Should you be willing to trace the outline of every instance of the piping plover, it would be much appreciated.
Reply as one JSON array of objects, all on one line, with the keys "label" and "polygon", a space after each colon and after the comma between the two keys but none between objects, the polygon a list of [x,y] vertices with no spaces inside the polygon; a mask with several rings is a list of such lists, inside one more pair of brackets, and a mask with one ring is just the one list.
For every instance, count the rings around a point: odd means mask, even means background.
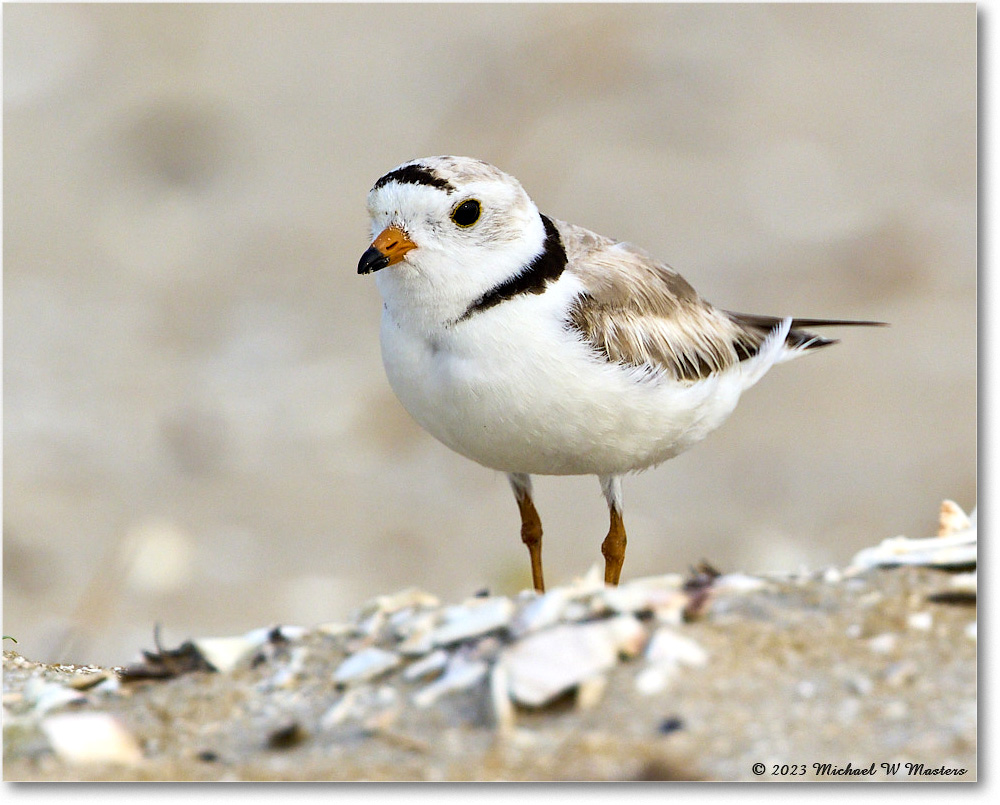
[{"label": "piping plover", "polygon": [[378,179],[367,200],[374,240],[359,261],[358,274],[373,273],[384,303],[381,324],[382,359],[392,389],[415,420],[449,448],[485,466],[507,473],[520,511],[522,539],[529,550],[534,589],[542,592],[541,522],[532,500],[531,475],[597,474],[610,511],[610,529],[602,544],[606,584],[618,584],[625,552],[621,479],[626,473],[654,466],[690,448],[720,426],[734,409],[742,392],[754,384],[775,364],[836,342],[814,335],[802,328],[879,322],[783,318],[727,312],[711,306],[677,273],[638,248],[541,214],[515,178],[484,162],[463,157],[441,156],[407,162]]}]

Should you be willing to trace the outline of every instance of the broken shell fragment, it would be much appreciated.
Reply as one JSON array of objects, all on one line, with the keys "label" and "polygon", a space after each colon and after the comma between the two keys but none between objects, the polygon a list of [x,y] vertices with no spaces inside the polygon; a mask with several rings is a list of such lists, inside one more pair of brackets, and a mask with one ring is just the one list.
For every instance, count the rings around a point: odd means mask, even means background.
[{"label": "broken shell fragment", "polygon": [[67,705],[84,702],[87,698],[83,693],[68,686],[60,683],[48,681],[40,678],[28,680],[25,686],[23,694],[25,699],[31,702],[37,714],[44,714]]},{"label": "broken shell fragment", "polygon": [[109,763],[133,766],[142,760],[142,752],[134,736],[109,714],[97,712],[62,714],[47,717],[41,723],[41,728],[57,756],[68,763],[75,764]]},{"label": "broken shell fragment", "polygon": [[950,500],[942,504],[938,537],[915,539],[899,536],[884,540],[877,546],[860,551],[852,561],[847,573],[854,574],[873,568],[906,565],[959,569],[976,567],[977,561],[977,521],[975,509],[970,517],[966,517],[960,508]]},{"label": "broken shell fragment", "polygon": [[494,597],[474,600],[464,604],[447,608],[444,613],[444,622],[435,629],[431,635],[431,642],[436,646],[444,646],[482,635],[508,626],[515,611],[515,604],[507,597]]},{"label": "broken shell fragment", "polygon": [[737,572],[723,575],[719,577],[715,580],[715,586],[717,591],[724,590],[728,592],[741,593],[754,592],[765,588],[769,585],[766,580],[743,573]]},{"label": "broken shell fragment", "polygon": [[340,684],[352,683],[370,680],[390,671],[400,664],[401,660],[398,654],[375,647],[369,647],[352,654],[339,665],[333,676],[334,682]]},{"label": "broken shell fragment", "polygon": [[510,630],[515,637],[520,637],[524,635],[553,625],[559,621],[565,609],[570,598],[570,592],[564,588],[557,588],[548,592],[535,597],[521,609],[511,623]]},{"label": "broken shell fragment", "polygon": [[942,502],[939,514],[939,523],[938,536],[940,537],[952,535],[971,528],[972,524],[969,518],[959,506],[953,501],[947,499]]},{"label": "broken shell fragment", "polygon": [[652,664],[669,667],[683,665],[694,667],[704,666],[708,660],[708,656],[704,649],[691,638],[681,635],[668,628],[660,628],[654,633],[647,646],[645,655],[648,662]]},{"label": "broken shell fragment", "polygon": [[527,706],[540,707],[583,682],[613,667],[622,651],[629,652],[636,649],[638,632],[627,621],[631,621],[643,632],[641,625],[630,615],[609,620],[577,624],[564,624],[532,635],[507,649],[500,659],[507,677],[509,693],[514,700]]},{"label": "broken shell fragment", "polygon": [[858,553],[852,561],[850,570],[856,571],[879,567],[891,567],[901,565],[908,565],[953,568],[974,567],[977,561],[976,530],[968,530],[952,536],[921,539],[912,539],[902,536],[886,539],[876,547],[865,549]]},{"label": "broken shell fragment", "polygon": [[448,660],[448,655],[445,651],[438,649],[408,666],[403,673],[403,678],[408,681],[414,681],[442,671],[446,667]]},{"label": "broken shell fragment", "polygon": [[495,721],[499,732],[504,735],[510,735],[514,727],[516,719],[514,707],[509,694],[509,678],[503,663],[495,663],[493,667],[490,676],[489,692]]},{"label": "broken shell fragment", "polygon": [[404,609],[426,609],[440,606],[438,598],[416,587],[409,587],[396,593],[378,596],[373,599],[362,607],[362,611],[368,613],[377,610],[387,614],[391,614]]},{"label": "broken shell fragment", "polygon": [[266,638],[262,640],[251,640],[244,636],[231,637],[201,638],[193,641],[203,658],[217,671],[221,673],[228,673],[243,664],[248,664],[258,648],[266,642]]},{"label": "broken shell fragment", "polygon": [[467,659],[460,654],[452,657],[448,664],[444,674],[437,680],[414,694],[413,701],[416,706],[423,708],[429,707],[445,694],[470,688],[479,683],[486,675],[488,671],[488,666],[484,661]]},{"label": "broken shell fragment", "polygon": [[403,641],[396,646],[398,651],[405,655],[412,656],[421,656],[431,651],[434,647],[433,635],[436,623],[438,617],[436,613],[422,613],[418,615],[414,615],[402,622],[395,624],[394,629],[395,636]]}]

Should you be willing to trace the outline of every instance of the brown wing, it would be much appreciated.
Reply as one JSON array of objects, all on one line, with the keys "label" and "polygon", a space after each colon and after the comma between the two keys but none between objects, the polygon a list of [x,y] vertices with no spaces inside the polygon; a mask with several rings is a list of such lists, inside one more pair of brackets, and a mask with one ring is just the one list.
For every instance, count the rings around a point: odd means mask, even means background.
[{"label": "brown wing", "polygon": [[[637,248],[598,235],[580,227],[556,221],[568,259],[568,271],[578,277],[585,289],[569,309],[569,325],[609,361],[666,373],[681,381],[694,381],[722,371],[757,354],[768,335],[784,320],[777,317],[721,311],[705,301],[683,277]],[[803,328],[834,326],[886,326],[885,322],[795,318],[784,343],[789,350],[805,351],[833,344],[837,341],[814,335]]]},{"label": "brown wing", "polygon": [[569,323],[600,353],[610,361],[667,373],[679,380],[693,381],[724,370],[757,353],[769,330],[743,324],[703,300],[683,277],[643,252],[625,244],[615,242],[574,226],[557,221],[569,261],[568,270],[579,278],[586,290],[574,301],[569,312]]}]

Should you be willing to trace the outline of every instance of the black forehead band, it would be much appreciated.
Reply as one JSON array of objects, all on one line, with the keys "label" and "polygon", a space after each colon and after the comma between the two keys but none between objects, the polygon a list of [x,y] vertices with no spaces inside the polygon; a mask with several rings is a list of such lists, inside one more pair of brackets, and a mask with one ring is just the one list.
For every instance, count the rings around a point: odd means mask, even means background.
[{"label": "black forehead band", "polygon": [[392,181],[402,184],[412,184],[433,186],[451,193],[456,189],[448,181],[437,176],[429,170],[419,165],[407,165],[396,169],[384,175],[375,183],[373,190],[381,187]]}]

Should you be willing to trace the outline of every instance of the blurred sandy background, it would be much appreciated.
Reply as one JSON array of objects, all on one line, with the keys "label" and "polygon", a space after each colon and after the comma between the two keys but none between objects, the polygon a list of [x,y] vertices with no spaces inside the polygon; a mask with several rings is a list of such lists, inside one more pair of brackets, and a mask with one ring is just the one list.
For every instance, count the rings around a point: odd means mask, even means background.
[{"label": "blurred sandy background", "polygon": [[[386,384],[377,347],[380,300],[371,279],[356,276],[357,259],[368,244],[364,196],[381,173],[415,156],[452,153],[481,157],[516,175],[547,214],[638,243],[680,270],[711,302],[746,312],[887,319],[889,330],[842,330],[839,346],[777,369],[748,394],[729,423],[695,451],[626,482],[627,577],[681,570],[704,557],[723,569],[774,570],[847,563],[857,549],[894,534],[930,535],[943,496],[971,509],[976,499],[976,10],[972,4],[900,6],[4,6],[4,628],[33,659],[122,662],[150,644],[153,622],[162,622],[166,641],[280,623],[312,624],[341,618],[366,597],[414,584],[449,600],[482,589],[508,593],[531,583],[506,478],[451,453],[412,423]],[[536,498],[544,523],[546,580],[564,582],[599,560],[607,513],[595,478],[540,479]]]}]

